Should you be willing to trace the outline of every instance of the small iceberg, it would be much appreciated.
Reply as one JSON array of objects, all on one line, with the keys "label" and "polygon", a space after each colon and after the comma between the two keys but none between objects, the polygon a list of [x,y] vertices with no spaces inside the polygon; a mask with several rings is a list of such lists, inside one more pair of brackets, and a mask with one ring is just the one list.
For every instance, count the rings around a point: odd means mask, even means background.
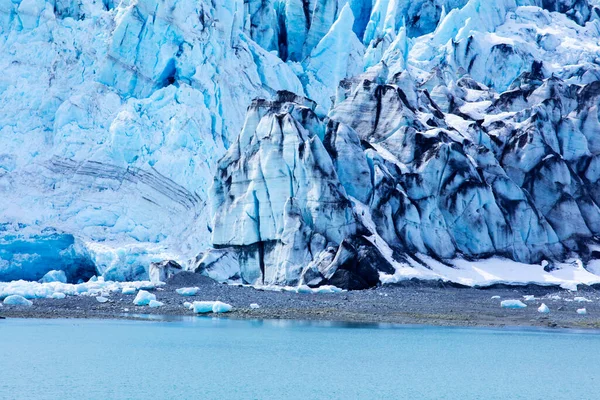
[{"label": "small iceberg", "polygon": [[231,311],[232,310],[232,306],[226,303],[221,302],[219,301],[215,301],[212,308],[213,313],[226,313]]},{"label": "small iceberg", "polygon": [[176,289],[176,293],[177,293],[182,296],[193,296],[197,294],[199,290],[199,288],[197,287],[186,287],[182,288]]},{"label": "small iceberg", "polygon": [[538,309],[538,312],[541,313],[549,313],[550,311],[550,310],[543,302]]},{"label": "small iceberg", "polygon": [[191,310],[193,307],[192,303],[186,301],[186,302],[183,303],[183,306],[188,309]]},{"label": "small iceberg", "polygon": [[492,296],[491,299],[499,299],[502,297],[498,295],[494,295],[496,296]]},{"label": "small iceberg", "polygon": [[156,295],[155,295],[144,290],[140,290],[136,296],[133,302],[134,305],[139,306],[144,306],[149,305],[150,301],[155,300],[156,300]]},{"label": "small iceberg", "polygon": [[224,313],[232,311],[232,306],[228,304],[218,301],[195,301],[192,305],[192,310],[196,313]]},{"label": "small iceberg", "polygon": [[26,306],[32,306],[33,302],[20,295],[10,295],[5,298],[3,302],[5,305]]},{"label": "small iceberg", "polygon": [[104,303],[108,302],[109,299],[103,296],[100,296],[96,297],[96,300],[100,303]]},{"label": "small iceberg", "polygon": [[533,301],[535,300],[535,296],[533,295],[524,295],[523,297],[525,301]]},{"label": "small iceberg", "polygon": [[250,308],[253,309],[258,309],[261,307],[257,304],[255,303],[251,303],[253,304],[250,304]]},{"label": "small iceberg", "polygon": [[164,303],[156,300],[150,300],[148,306],[152,308],[158,308],[164,305]]},{"label": "small iceberg", "polygon": [[131,295],[136,294],[136,290],[137,291],[135,287],[134,287],[127,286],[122,288],[122,294],[129,295]]},{"label": "small iceberg", "polygon": [[580,308],[582,309],[577,309],[577,314],[582,315],[586,315],[587,313],[587,312],[586,308]]},{"label": "small iceberg", "polygon": [[207,313],[212,312],[212,310],[214,302],[212,301],[194,301],[192,305],[192,310],[196,313]]},{"label": "small iceberg", "polygon": [[501,308],[518,309],[525,308],[528,306],[519,300],[505,300],[501,302]]},{"label": "small iceberg", "polygon": [[52,299],[62,299],[66,298],[66,294],[61,292],[55,292],[49,297]]},{"label": "small iceberg", "polygon": [[590,300],[584,297],[574,297],[573,301],[574,300],[576,302],[592,302],[592,300]]}]

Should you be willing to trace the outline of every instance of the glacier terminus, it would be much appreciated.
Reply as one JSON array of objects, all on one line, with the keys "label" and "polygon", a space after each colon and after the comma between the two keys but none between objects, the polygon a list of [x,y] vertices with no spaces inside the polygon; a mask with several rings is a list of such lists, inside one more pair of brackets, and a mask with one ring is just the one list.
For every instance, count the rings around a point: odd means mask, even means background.
[{"label": "glacier terminus", "polygon": [[413,278],[442,280],[472,286],[506,283],[554,284],[568,288],[600,281],[600,0],[0,0],[0,255],[0,282],[59,278],[64,285],[95,279],[114,281],[163,280],[186,269],[223,282],[257,286],[362,289]]}]

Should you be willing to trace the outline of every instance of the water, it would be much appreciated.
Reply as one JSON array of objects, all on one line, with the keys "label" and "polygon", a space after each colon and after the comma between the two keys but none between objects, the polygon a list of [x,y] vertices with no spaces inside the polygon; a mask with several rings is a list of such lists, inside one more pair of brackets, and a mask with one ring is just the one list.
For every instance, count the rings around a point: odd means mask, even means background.
[{"label": "water", "polygon": [[414,327],[405,328],[351,327],[338,325],[280,322],[251,322],[197,318],[174,322],[149,322],[78,320],[0,320],[0,399],[386,399],[597,399],[600,395],[598,384],[600,377],[600,334],[592,333]]}]

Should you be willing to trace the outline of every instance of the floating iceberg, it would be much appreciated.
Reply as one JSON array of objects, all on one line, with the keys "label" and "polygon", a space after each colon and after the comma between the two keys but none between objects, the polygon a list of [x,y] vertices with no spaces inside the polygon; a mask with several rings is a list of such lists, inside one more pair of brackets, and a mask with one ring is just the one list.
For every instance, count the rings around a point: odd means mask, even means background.
[{"label": "floating iceberg", "polygon": [[586,308],[576,309],[577,314],[582,315],[586,315],[587,313],[587,312]]},{"label": "floating iceberg", "polygon": [[256,303],[251,303],[250,306],[251,309],[258,309],[261,307]]},{"label": "floating iceberg", "polygon": [[66,298],[66,295],[64,293],[58,292],[54,292],[50,297],[50,298],[55,299],[62,299]]},{"label": "floating iceberg", "polygon": [[100,303],[106,303],[110,300],[109,299],[103,296],[98,296],[97,298],[96,296],[96,301]]}]

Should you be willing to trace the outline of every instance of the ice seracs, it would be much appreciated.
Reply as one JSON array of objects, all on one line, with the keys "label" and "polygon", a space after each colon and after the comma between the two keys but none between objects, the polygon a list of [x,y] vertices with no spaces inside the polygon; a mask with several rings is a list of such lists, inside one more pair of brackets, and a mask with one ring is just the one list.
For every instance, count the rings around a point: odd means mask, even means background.
[{"label": "ice seracs", "polygon": [[[594,283],[593,265],[600,228],[599,107],[599,6],[597,0],[558,1],[526,0],[304,1],[297,0],[199,1],[185,0],[114,2],[10,2],[0,10],[1,51],[0,104],[8,112],[0,116],[0,204],[0,281],[39,280],[52,269],[65,271],[61,283],[87,282],[93,274],[113,282],[146,279],[162,283],[180,269],[194,269],[221,282],[302,287],[334,286],[344,289],[363,289],[406,277],[434,277],[475,285],[483,282],[556,284],[573,289],[580,283]],[[473,261],[484,265],[490,258],[506,261],[504,270],[448,267]]]}]

